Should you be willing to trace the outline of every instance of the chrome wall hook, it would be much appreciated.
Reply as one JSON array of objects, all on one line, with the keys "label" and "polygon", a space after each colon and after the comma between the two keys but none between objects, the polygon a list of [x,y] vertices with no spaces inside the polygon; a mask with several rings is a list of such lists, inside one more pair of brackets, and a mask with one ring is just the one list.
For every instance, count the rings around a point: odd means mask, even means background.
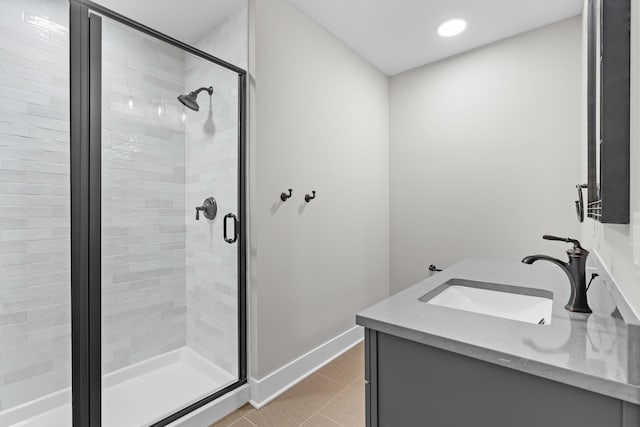
[{"label": "chrome wall hook", "polygon": [[316,190],[312,191],[312,195],[306,194],[304,198],[307,203],[308,203],[312,200],[316,198]]},{"label": "chrome wall hook", "polygon": [[285,202],[286,201],[290,198],[292,197],[292,189],[288,189],[288,194],[284,192],[282,193],[281,193],[280,197],[281,201]]}]

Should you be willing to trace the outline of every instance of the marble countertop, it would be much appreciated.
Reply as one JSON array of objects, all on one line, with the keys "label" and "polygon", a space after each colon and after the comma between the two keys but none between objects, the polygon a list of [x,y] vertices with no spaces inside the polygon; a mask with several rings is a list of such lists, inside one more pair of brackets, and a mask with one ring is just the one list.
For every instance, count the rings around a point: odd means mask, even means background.
[{"label": "marble countertop", "polygon": [[[469,259],[461,262],[389,298],[358,313],[356,317],[357,324],[371,329],[528,373],[640,405],[640,322],[604,269],[597,270],[601,277],[595,279],[588,293],[588,300],[593,313],[589,315],[568,312],[563,308],[569,299],[570,288],[567,277],[557,266],[544,262],[527,265],[520,263]],[[542,326],[438,306],[422,302],[418,299],[450,279],[464,279],[547,290],[553,292],[553,304],[551,324]]]}]

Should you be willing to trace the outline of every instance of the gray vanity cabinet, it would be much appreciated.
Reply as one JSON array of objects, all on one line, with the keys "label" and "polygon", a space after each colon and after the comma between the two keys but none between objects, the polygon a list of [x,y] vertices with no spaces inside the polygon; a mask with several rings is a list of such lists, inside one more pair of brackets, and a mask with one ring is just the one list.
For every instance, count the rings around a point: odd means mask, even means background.
[{"label": "gray vanity cabinet", "polygon": [[492,427],[640,427],[640,406],[571,386],[422,344],[370,329],[365,329],[366,427],[461,427],[465,426]]}]

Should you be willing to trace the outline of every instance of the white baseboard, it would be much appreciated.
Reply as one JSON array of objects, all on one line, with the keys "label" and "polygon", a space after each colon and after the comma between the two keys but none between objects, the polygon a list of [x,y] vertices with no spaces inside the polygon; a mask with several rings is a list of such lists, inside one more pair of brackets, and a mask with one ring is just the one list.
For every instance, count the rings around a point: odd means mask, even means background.
[{"label": "white baseboard", "polygon": [[328,341],[261,379],[250,378],[251,399],[249,403],[257,409],[262,407],[299,382],[323,366],[336,358],[363,340],[364,336],[363,327],[356,326]]},{"label": "white baseboard", "polygon": [[218,421],[244,405],[249,401],[250,393],[250,388],[247,383],[208,404],[170,424],[170,427],[199,427],[208,426]]}]

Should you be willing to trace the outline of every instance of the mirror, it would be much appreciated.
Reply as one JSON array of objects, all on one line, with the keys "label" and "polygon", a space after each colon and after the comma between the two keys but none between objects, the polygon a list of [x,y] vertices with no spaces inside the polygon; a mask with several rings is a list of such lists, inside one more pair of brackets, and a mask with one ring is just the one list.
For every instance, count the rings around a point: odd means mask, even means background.
[{"label": "mirror", "polygon": [[588,202],[586,208],[587,216],[602,223],[629,224],[630,174],[630,0],[588,0],[588,128],[587,132],[588,154]]}]

